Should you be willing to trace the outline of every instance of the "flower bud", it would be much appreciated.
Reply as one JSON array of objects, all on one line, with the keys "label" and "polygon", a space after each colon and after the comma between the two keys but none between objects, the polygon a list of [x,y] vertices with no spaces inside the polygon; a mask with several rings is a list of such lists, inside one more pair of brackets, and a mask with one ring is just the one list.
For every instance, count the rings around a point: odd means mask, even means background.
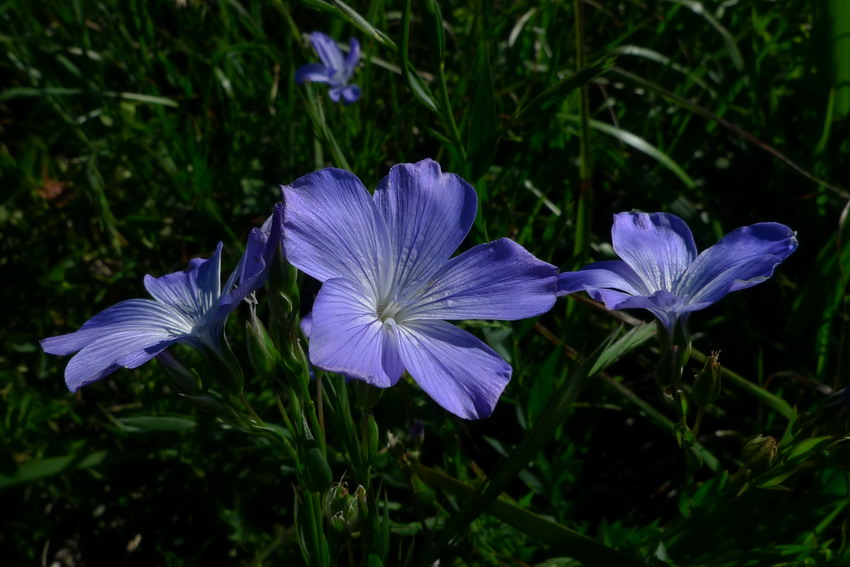
[{"label": "flower bud", "polygon": [[368,508],[365,489],[359,484],[353,494],[349,492],[347,482],[333,483],[330,489],[326,492],[324,500],[324,513],[334,531],[341,534],[346,534],[354,537],[358,536],[363,519],[368,515]]},{"label": "flower bud", "polygon": [[663,389],[674,388],[680,383],[682,372],[682,364],[680,354],[680,349],[678,345],[672,345],[662,356],[658,364],[656,371],[656,383]]},{"label": "flower bud", "polygon": [[701,371],[696,375],[692,390],[692,397],[698,406],[702,408],[708,407],[718,398],[721,391],[721,368],[719,362],[719,351],[713,351],[707,359]]},{"label": "flower bud", "polygon": [[759,434],[749,440],[743,448],[741,458],[745,466],[756,472],[760,472],[766,470],[771,467],[776,458],[778,450],[778,445],[776,439],[771,436],[764,436]]},{"label": "flower bud", "polygon": [[279,353],[270,335],[264,325],[252,310],[251,318],[246,324],[246,334],[249,359],[254,369],[260,376],[267,377],[273,377],[278,369]]}]

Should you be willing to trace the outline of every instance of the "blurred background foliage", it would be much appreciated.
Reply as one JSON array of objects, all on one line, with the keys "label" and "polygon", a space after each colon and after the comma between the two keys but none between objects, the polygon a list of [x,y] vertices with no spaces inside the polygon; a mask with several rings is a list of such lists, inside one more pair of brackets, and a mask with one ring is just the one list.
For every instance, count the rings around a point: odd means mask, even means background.
[{"label": "blurred background foliage", "polygon": [[[800,446],[786,436],[773,486],[729,494],[745,439],[760,433],[781,437],[801,424],[738,384],[727,382],[720,399],[706,416],[699,440],[716,458],[687,483],[683,456],[651,378],[657,353],[647,344],[591,383],[549,441],[506,490],[517,504],[634,556],[675,565],[847,564],[844,537],[848,499],[846,408],[829,395],[847,386],[850,249],[846,226],[850,160],[850,5],[842,1],[709,0],[536,2],[416,2],[125,0],[74,1],[10,0],[0,3],[0,185],[0,267],[4,323],[0,328],[0,556],[11,565],[297,564],[300,560],[293,527],[292,466],[266,443],[228,428],[170,392],[157,364],[120,372],[72,396],[61,379],[66,361],[41,353],[38,339],[74,330],[101,308],[144,294],[141,277],[175,271],[225,241],[225,265],[235,263],[246,234],[270,213],[281,185],[326,165],[347,166],[372,188],[392,164],[430,157],[469,180],[479,192],[480,213],[466,246],[507,235],[565,271],[610,255],[611,214],[630,209],[671,211],[687,220],[701,249],[738,225],[779,221],[798,231],[800,247],[767,284],[731,296],[691,319],[697,350],[722,349],[722,364],[785,402],[838,440]],[[589,303],[567,297],[539,321],[470,326],[514,364],[514,378],[492,419],[472,423],[451,418],[409,383],[387,391],[374,411],[381,431],[403,436],[415,419],[425,425],[420,461],[468,483],[493,470],[530,427],[555,389],[569,377],[570,357],[589,353],[620,321]],[[387,564],[413,563],[429,534],[459,507],[457,494],[410,483],[388,453],[375,466],[392,522]],[[444,557],[445,565],[570,565],[570,561],[531,534],[484,514]],[[363,90],[361,101],[347,107],[330,103],[321,85],[295,86],[294,69],[316,59],[302,35],[312,31],[361,40],[363,59],[355,80]],[[274,399],[248,380],[254,406],[274,414]],[[331,464],[337,478],[345,473],[340,461]],[[231,342],[245,345],[235,324]]]}]

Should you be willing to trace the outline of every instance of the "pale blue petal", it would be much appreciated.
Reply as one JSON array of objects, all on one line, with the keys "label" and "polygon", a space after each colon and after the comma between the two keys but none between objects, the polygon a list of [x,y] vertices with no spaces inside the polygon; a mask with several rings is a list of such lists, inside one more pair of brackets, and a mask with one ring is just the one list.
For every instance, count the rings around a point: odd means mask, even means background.
[{"label": "pale blue petal", "polygon": [[344,86],[336,86],[331,88],[330,88],[328,92],[330,97],[333,102],[339,102],[341,98],[346,87]]},{"label": "pale blue petal", "polygon": [[612,235],[613,247],[618,256],[624,260],[645,283],[648,290],[652,292],[664,289],[672,291],[674,285],[697,255],[692,233],[683,220],[674,215],[663,213],[650,213],[626,212],[615,214]]},{"label": "pale blue petal", "polygon": [[178,336],[192,333],[192,322],[168,306],[148,299],[130,299],[117,304],[99,313],[87,321],[78,331],[63,335],[42,339],[40,343],[45,352],[57,355],[66,355],[79,351],[97,340],[117,332],[142,332],[148,328],[155,328],[169,336]]},{"label": "pale blue petal", "polygon": [[[668,330],[672,331],[676,321],[682,315],[688,311],[684,306],[684,302],[678,297],[666,290],[660,290],[648,297],[640,296],[628,296],[608,290],[599,290],[598,294],[609,309],[641,308],[649,310]],[[595,297],[598,301],[600,298]]]},{"label": "pale blue petal", "polygon": [[443,408],[464,419],[480,419],[490,415],[511,377],[511,367],[493,350],[471,334],[443,321],[418,321],[399,326],[399,347],[405,367],[421,388]]},{"label": "pale blue petal", "polygon": [[346,78],[349,79],[353,75],[360,60],[360,46],[359,41],[355,38],[350,38],[350,49],[345,59],[344,68]]},{"label": "pale blue petal", "polygon": [[374,304],[364,296],[359,285],[343,279],[332,279],[325,282],[315,300],[312,313],[312,326],[310,330],[309,351],[310,361],[317,367],[362,380],[377,387],[390,387],[399,380],[403,370],[397,347],[397,335],[394,323],[381,323],[376,315]]},{"label": "pale blue petal", "polygon": [[305,337],[309,338],[311,337],[313,324],[312,311],[311,312],[301,315],[300,320],[299,326],[301,330]]},{"label": "pale blue petal", "polygon": [[124,330],[103,336],[84,348],[71,359],[66,368],[65,375],[66,384],[71,391],[76,391],[80,388],[103,378],[121,367],[134,368],[148,361],[181,338],[170,336],[168,332],[161,328],[138,328],[131,330]]},{"label": "pale blue petal", "polygon": [[477,211],[477,197],[473,188],[457,175],[441,172],[439,164],[429,159],[413,164],[401,164],[393,166],[388,175],[379,184],[374,196],[375,204],[386,222],[392,247],[390,253],[393,263],[395,289],[402,289],[433,273],[449,259],[470,230]]},{"label": "pale blue petal", "polygon": [[561,273],[558,277],[558,288],[557,292],[558,296],[584,290],[589,291],[597,289],[605,289],[618,290],[630,295],[651,295],[645,284],[629,265],[619,260],[597,262],[584,267],[577,271]]},{"label": "pale blue petal", "polygon": [[203,259],[198,258],[190,260],[189,266],[186,270],[169,274],[156,278],[146,275],[144,281],[145,286],[149,293],[157,300],[173,307],[187,316],[197,321],[202,320],[208,312],[216,307],[221,294],[220,279],[220,261],[222,245],[220,242],[211,258]]},{"label": "pale blue petal", "polygon": [[719,300],[729,292],[747,288],[762,282],[771,277],[776,267],[796,249],[797,243],[794,232],[786,226],[778,223],[767,222],[739,228],[729,233],[716,244],[703,252],[691,265],[678,283],[675,294],[687,299],[688,303],[709,305]]},{"label": "pale blue petal", "polygon": [[386,270],[388,241],[386,225],[376,209],[368,192],[357,177],[344,170],[329,168],[302,177],[284,188],[284,246],[288,260],[300,270],[321,281],[339,277],[350,278],[373,290],[383,287]]},{"label": "pale blue petal", "polygon": [[412,318],[442,319],[447,320],[482,319],[515,320],[539,315],[551,309],[556,299],[557,268],[538,259],[512,240],[504,238],[487,244],[478,245],[452,259],[430,279],[410,288],[412,306],[403,310],[401,317],[405,322]]},{"label": "pale blue petal", "polygon": [[340,92],[343,100],[346,105],[354,102],[360,98],[361,92],[360,88],[356,85],[351,84],[342,88]]},{"label": "pale blue petal", "polygon": [[341,51],[334,40],[325,34],[320,32],[312,32],[309,36],[311,44],[325,66],[337,72],[343,70],[344,66],[344,60]]},{"label": "pale blue petal", "polygon": [[305,82],[327,83],[331,83],[334,73],[333,69],[329,69],[323,65],[315,63],[310,63],[301,66],[295,73],[295,80],[297,84],[301,84]]}]

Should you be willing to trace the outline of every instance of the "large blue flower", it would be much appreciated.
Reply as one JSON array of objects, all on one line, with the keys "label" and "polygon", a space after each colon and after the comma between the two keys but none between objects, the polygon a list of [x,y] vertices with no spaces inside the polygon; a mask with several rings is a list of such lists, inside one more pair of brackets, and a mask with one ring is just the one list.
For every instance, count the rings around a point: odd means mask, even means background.
[{"label": "large blue flower", "polygon": [[538,315],[550,309],[555,300],[557,268],[539,260],[508,238],[473,247],[454,258],[450,257],[470,230],[478,207],[475,189],[455,174],[443,174],[438,163],[427,159],[418,163],[395,165],[372,197],[357,177],[344,170],[327,169],[304,176],[284,188],[284,241],[290,263],[324,283],[314,302],[308,354],[314,365],[384,388],[396,384],[405,369],[438,404],[460,417],[471,419],[489,416],[511,376],[511,367],[496,352],[471,334],[445,321],[477,318],[514,320]]},{"label": "large blue flower", "polygon": [[312,63],[304,65],[296,71],[295,80],[299,84],[305,81],[328,83],[330,87],[329,96],[335,102],[339,102],[341,97],[345,104],[353,103],[360,97],[361,91],[357,85],[350,82],[359,62],[360,54],[360,44],[355,38],[350,38],[350,50],[345,58],[333,39],[320,32],[314,32],[308,35],[311,43],[323,64]]},{"label": "large blue flower", "polygon": [[656,213],[625,212],[615,214],[612,235],[613,249],[622,260],[595,262],[576,271],[561,273],[558,279],[558,296],[584,290],[609,309],[644,308],[653,313],[668,333],[672,333],[677,323],[684,324],[690,313],[710,306],[730,292],[748,288],[764,281],[772,275],[776,266],[797,248],[795,232],[783,224],[768,222],[738,228],[698,255],[691,231],[682,219],[672,214]]},{"label": "large blue flower", "polygon": [[270,261],[281,240],[282,208],[278,207],[261,229],[252,229],[245,251],[236,269],[222,288],[220,278],[221,242],[211,258],[190,260],[188,269],[156,278],[146,275],[143,283],[153,299],[132,299],[121,302],[95,315],[76,332],[40,340],[42,348],[50,354],[65,355],[77,352],[66,367],[65,378],[68,388],[73,391],[103,378],[121,367],[135,368],[147,362],[175,343],[183,343],[199,349],[220,353],[224,347],[224,325],[228,316],[242,300],[262,286],[267,276]]}]

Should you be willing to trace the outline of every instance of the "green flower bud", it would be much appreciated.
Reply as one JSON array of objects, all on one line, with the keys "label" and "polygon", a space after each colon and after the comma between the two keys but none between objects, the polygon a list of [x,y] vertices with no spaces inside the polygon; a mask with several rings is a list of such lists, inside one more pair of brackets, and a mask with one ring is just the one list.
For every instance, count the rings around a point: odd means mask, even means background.
[{"label": "green flower bud", "polygon": [[745,466],[756,472],[761,472],[771,467],[776,458],[778,450],[778,445],[776,439],[771,436],[764,436],[759,434],[749,440],[743,448],[741,458]]},{"label": "green flower bud", "polygon": [[262,377],[273,377],[278,369],[279,353],[268,331],[252,309],[250,320],[246,324],[246,334],[249,359],[255,371]]},{"label": "green flower bud", "polygon": [[671,345],[667,351],[663,353],[656,370],[656,382],[662,389],[673,388],[677,387],[681,380],[682,372],[682,363],[680,353],[680,349],[678,345]]},{"label": "green flower bud", "polygon": [[371,463],[377,455],[379,442],[379,431],[377,423],[374,417],[370,414],[367,418],[367,439],[366,448],[367,446],[366,462]]},{"label": "green flower bud", "polygon": [[347,482],[334,483],[326,493],[324,499],[324,513],[334,531],[341,534],[345,534],[355,537],[359,535],[361,522],[368,514],[365,489],[359,484],[354,493],[349,492]]},{"label": "green flower bud", "polygon": [[719,362],[719,351],[713,351],[707,359],[701,371],[696,375],[692,390],[692,396],[697,405],[703,408],[710,406],[718,398],[721,391],[721,368]]}]

